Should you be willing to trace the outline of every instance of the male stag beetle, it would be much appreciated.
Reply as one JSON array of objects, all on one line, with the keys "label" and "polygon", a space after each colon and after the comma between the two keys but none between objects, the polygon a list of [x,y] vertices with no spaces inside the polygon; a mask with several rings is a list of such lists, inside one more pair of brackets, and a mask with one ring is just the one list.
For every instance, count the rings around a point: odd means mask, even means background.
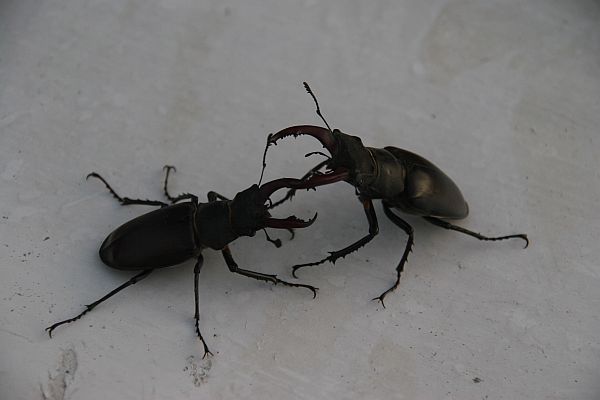
[{"label": "male stag beetle", "polygon": [[[313,152],[306,155],[320,154],[328,158],[309,170],[302,180],[302,184],[290,189],[284,198],[272,205],[274,207],[291,198],[297,189],[307,189],[340,181],[345,181],[355,187],[359,199],[363,206],[369,225],[369,233],[358,241],[338,251],[330,252],[329,256],[319,261],[293,266],[294,278],[299,268],[318,265],[328,261],[332,263],[363,246],[373,239],[378,233],[378,224],[372,200],[381,198],[385,215],[409,236],[404,252],[396,269],[397,275],[394,285],[373,300],[378,300],[385,308],[384,299],[386,295],[398,287],[403,269],[413,245],[413,227],[392,211],[393,207],[405,213],[420,216],[434,225],[466,234],[481,240],[494,241],[515,238],[524,239],[526,248],[529,243],[527,234],[518,234],[496,237],[488,237],[454,225],[441,219],[464,219],[468,214],[468,206],[456,184],[441,170],[428,160],[409,151],[394,147],[377,148],[365,147],[359,137],[348,135],[337,129],[332,130],[321,113],[316,97],[306,82],[304,82],[305,89],[312,97],[316,105],[316,112],[326,124],[327,128],[309,125],[292,126],[269,136],[266,145],[275,144],[279,140],[290,136],[309,135],[317,139],[331,153],[330,157],[320,152]],[[325,167],[329,170],[324,173],[319,170]]]},{"label": "male stag beetle", "polygon": [[[284,187],[290,188],[299,183],[297,179],[283,178],[272,181],[260,186],[255,184],[245,190],[240,192],[231,200],[213,191],[208,193],[208,203],[201,203],[195,195],[185,193],[175,197],[168,194],[167,185],[170,171],[176,169],[171,166],[165,166],[166,172],[164,184],[164,192],[171,204],[160,201],[133,199],[119,196],[99,173],[92,172],[86,178],[93,177],[102,181],[113,196],[123,205],[137,204],[141,205],[160,206],[161,208],[142,215],[124,224],[111,233],[102,244],[99,251],[100,258],[106,265],[120,270],[142,271],[100,299],[86,306],[85,310],[75,317],[58,322],[46,328],[50,336],[58,326],[75,321],[115,294],[149,276],[155,269],[176,265],[194,257],[197,261],[194,268],[195,322],[195,330],[204,347],[204,356],[211,354],[199,328],[198,284],[200,271],[203,264],[202,250],[207,247],[216,250],[220,250],[231,272],[259,280],[294,287],[306,288],[312,291],[315,298],[317,289],[309,285],[292,283],[281,280],[276,276],[239,268],[232,256],[228,244],[241,236],[254,236],[257,231],[267,228],[285,229],[302,228],[307,227],[315,221],[316,215],[307,222],[293,216],[283,219],[272,218],[265,203],[271,194]],[[272,240],[267,234],[267,239],[279,247],[280,241]]]}]

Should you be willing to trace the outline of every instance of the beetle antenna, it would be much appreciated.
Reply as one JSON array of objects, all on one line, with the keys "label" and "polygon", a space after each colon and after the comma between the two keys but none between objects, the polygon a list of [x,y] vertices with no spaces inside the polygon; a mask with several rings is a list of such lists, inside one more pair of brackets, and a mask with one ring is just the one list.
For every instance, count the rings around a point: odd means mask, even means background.
[{"label": "beetle antenna", "polygon": [[307,92],[313,99],[317,107],[316,112],[321,118],[324,122],[329,130],[332,131],[329,125],[321,113],[319,105],[315,95],[314,94],[307,82],[303,82],[303,84]]},{"label": "beetle antenna", "polygon": [[262,168],[260,177],[259,181],[258,186],[260,186],[264,175],[264,173],[266,166],[266,156],[268,148],[270,144],[269,139],[271,138],[272,134],[269,134],[267,140],[264,151],[262,161]]}]

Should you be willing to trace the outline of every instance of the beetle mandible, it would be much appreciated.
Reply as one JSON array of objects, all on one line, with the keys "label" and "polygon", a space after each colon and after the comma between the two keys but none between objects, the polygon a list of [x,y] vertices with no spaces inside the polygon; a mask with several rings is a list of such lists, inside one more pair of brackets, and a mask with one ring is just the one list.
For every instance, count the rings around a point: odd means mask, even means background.
[{"label": "beetle mandible", "polygon": [[[523,239],[527,248],[529,241],[526,234],[517,234],[495,237],[488,237],[452,224],[444,219],[462,219],[468,216],[469,208],[458,186],[440,169],[431,162],[412,152],[392,146],[381,148],[365,147],[359,137],[346,134],[337,129],[332,130],[322,114],[316,97],[306,82],[304,82],[305,89],[315,102],[316,112],[328,128],[309,125],[304,125],[289,127],[268,136],[267,147],[286,137],[293,136],[308,135],[317,139],[329,152],[330,156],[320,152],[311,152],[306,155],[320,154],[327,158],[310,170],[302,178],[303,183],[289,190],[285,197],[270,206],[275,207],[293,196],[296,189],[308,189],[341,181],[345,181],[354,186],[358,197],[363,206],[368,221],[369,231],[367,235],[341,250],[330,252],[329,256],[318,261],[293,266],[294,278],[298,269],[308,266],[315,266],[328,261],[332,263],[365,245],[378,234],[378,223],[372,200],[381,198],[384,212],[388,218],[408,235],[406,246],[396,270],[397,274],[395,283],[387,290],[372,300],[378,300],[385,308],[384,297],[398,287],[403,269],[414,242],[412,226],[391,210],[397,209],[405,213],[420,216],[430,223],[443,228],[460,232],[484,241],[494,241],[515,238]],[[327,172],[321,172],[322,168],[327,168]]]},{"label": "beetle mandible", "polygon": [[[287,286],[307,288],[316,296],[317,288],[309,285],[286,282],[276,276],[239,268],[232,255],[228,244],[242,236],[254,236],[257,231],[272,228],[289,230],[307,227],[315,221],[316,215],[306,222],[293,216],[283,219],[272,218],[265,203],[271,194],[284,187],[290,188],[301,182],[297,179],[281,178],[259,186],[255,184],[240,192],[231,200],[213,191],[208,193],[208,203],[199,202],[195,195],[185,193],[175,197],[168,194],[167,185],[170,171],[176,169],[172,166],[165,166],[164,192],[171,204],[160,201],[135,199],[119,196],[101,175],[91,172],[86,178],[93,177],[102,181],[113,196],[123,205],[133,204],[155,206],[160,208],[140,216],[124,224],[108,235],[99,250],[100,259],[107,265],[120,270],[142,271],[129,280],[93,303],[85,306],[85,310],[76,316],[56,323],[46,328],[50,336],[58,326],[75,321],[115,294],[149,276],[155,269],[176,265],[193,258],[197,259],[194,270],[195,317],[195,330],[204,347],[204,356],[211,353],[199,329],[199,299],[198,288],[199,276],[203,261],[201,251],[205,248],[220,250],[230,271],[250,278]],[[279,247],[279,240],[273,240],[267,235],[267,239]]]}]

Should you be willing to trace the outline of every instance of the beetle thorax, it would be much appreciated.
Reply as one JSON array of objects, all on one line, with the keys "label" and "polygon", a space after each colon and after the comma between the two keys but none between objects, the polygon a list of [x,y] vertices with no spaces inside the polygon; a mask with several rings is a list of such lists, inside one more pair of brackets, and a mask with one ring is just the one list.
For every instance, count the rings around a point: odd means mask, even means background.
[{"label": "beetle thorax", "polygon": [[361,192],[367,189],[372,183],[375,178],[376,170],[375,161],[367,148],[363,144],[360,138],[343,133],[336,129],[332,132],[336,138],[336,152],[333,156],[329,166],[332,170],[342,167],[348,169],[350,174],[351,183],[357,187]]},{"label": "beetle thorax", "polygon": [[229,201],[218,201],[203,204],[198,209],[195,216],[195,230],[199,247],[208,247],[215,250],[219,250],[240,236],[232,230],[230,222]]},{"label": "beetle thorax", "polygon": [[251,187],[237,194],[230,204],[230,218],[231,228],[238,236],[254,236],[256,231],[265,227],[265,219],[269,217],[269,214],[260,193],[258,185],[252,185]]}]

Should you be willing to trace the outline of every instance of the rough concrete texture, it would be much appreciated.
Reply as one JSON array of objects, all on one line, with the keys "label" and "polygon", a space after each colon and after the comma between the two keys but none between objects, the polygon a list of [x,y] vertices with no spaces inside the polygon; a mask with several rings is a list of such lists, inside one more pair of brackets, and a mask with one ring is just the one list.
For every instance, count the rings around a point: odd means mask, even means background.
[{"label": "rough concrete texture", "polygon": [[[105,399],[598,399],[600,395],[600,270],[597,243],[600,236],[600,3],[596,0],[511,0],[329,1],[65,0],[4,0],[0,7],[0,399]],[[209,189],[230,196],[258,181],[265,135],[294,124],[322,124],[300,82],[309,80],[331,125],[362,138],[367,145],[403,147],[429,158],[455,179],[470,204],[471,215],[459,225],[486,234],[528,233],[533,244],[525,251],[519,241],[484,243],[407,216],[415,231],[415,243],[399,289],[387,298],[386,309],[369,300],[390,286],[407,236],[388,220],[377,203],[380,233],[369,245],[335,264],[301,270],[299,280],[321,288],[315,300],[304,290],[275,286],[230,274],[219,252],[206,251],[200,286],[201,326],[215,357],[205,360],[193,329],[193,262],[159,271],[48,338],[43,328],[72,315],[132,276],[103,266],[96,253],[104,237],[121,223],[149,210],[141,206],[120,207],[98,181],[83,179],[91,170],[101,173],[125,196],[160,199],[164,163],[179,167],[172,181],[173,192],[194,192],[204,199]],[[240,266],[290,278],[291,264],[313,261],[358,239],[368,231],[364,214],[349,185],[342,183],[301,194],[274,214],[308,217],[318,210],[318,221],[289,242],[287,232],[271,232],[284,240],[277,250],[261,236],[239,239],[230,247]],[[268,153],[267,179],[302,174],[320,158],[304,159],[303,153],[321,149],[313,139],[305,138],[282,142]]]}]

